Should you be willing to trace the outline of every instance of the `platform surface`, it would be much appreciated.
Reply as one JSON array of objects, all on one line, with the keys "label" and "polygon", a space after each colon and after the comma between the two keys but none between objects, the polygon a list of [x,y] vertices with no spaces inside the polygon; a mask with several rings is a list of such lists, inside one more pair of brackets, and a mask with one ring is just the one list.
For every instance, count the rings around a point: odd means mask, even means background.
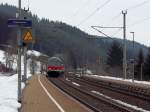
[{"label": "platform surface", "polygon": [[21,112],[91,112],[91,110],[86,107],[71,97],[67,95],[54,86],[52,83],[47,80],[45,76],[37,75],[33,75],[35,76],[32,76],[28,83],[23,91],[22,99],[22,103]]}]

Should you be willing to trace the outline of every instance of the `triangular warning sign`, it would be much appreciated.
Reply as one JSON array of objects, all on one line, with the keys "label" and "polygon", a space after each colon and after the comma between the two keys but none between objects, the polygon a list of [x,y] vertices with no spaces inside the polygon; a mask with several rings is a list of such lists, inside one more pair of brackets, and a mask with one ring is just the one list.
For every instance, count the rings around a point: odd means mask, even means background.
[{"label": "triangular warning sign", "polygon": [[29,42],[33,40],[33,38],[31,32],[28,31],[25,35],[24,37],[24,41],[25,41]]}]

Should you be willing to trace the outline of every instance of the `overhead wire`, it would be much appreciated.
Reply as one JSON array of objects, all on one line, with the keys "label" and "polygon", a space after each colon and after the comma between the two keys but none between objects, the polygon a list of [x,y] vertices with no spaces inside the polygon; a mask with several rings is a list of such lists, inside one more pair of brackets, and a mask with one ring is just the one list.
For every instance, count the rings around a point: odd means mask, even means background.
[{"label": "overhead wire", "polygon": [[[146,0],[142,2],[133,6],[126,9],[126,11],[129,11],[130,9],[130,11],[142,6],[150,2],[150,0]],[[143,22],[150,19],[150,17],[146,18],[145,18],[134,23],[129,26],[134,26],[135,25]],[[84,20],[80,22],[80,24],[79,25],[86,21],[87,21],[87,19],[95,14],[95,11],[96,13],[98,9],[99,11],[98,7],[97,10],[96,10]],[[114,20],[118,19],[118,17],[122,14],[120,13],[118,14],[112,18],[110,22],[114,21]],[[119,28],[111,37],[113,37],[117,34],[123,29],[121,28]],[[100,33],[104,34],[103,31],[99,31]],[[109,37],[111,36],[106,35],[104,36]],[[95,29],[96,30],[98,31],[99,30]],[[108,1],[107,0],[107,2],[108,2]],[[109,24],[110,24],[110,23],[109,22]]]},{"label": "overhead wire", "polygon": [[97,12],[102,8],[108,4],[111,0],[107,0],[106,2],[99,7],[94,10],[93,12],[80,22],[77,26],[79,26],[85,22],[89,19]]},{"label": "overhead wire", "polygon": [[150,0],[146,0],[142,2],[133,6],[126,9],[127,11],[130,10],[130,11],[141,6],[145,5],[145,4],[150,2]]},{"label": "overhead wire", "polygon": [[119,18],[117,17],[120,17],[121,13],[118,14],[113,17],[112,17],[111,21],[113,21]]},{"label": "overhead wire", "polygon": [[[150,0],[146,0],[140,3],[130,7],[125,10],[127,11],[132,10],[144,5],[145,5],[145,4],[150,2]],[[118,14],[112,18],[109,24],[116,20],[117,18],[118,20],[118,17],[123,13],[120,13]]]},{"label": "overhead wire", "polygon": [[120,28],[110,37],[113,37],[117,34],[123,29],[121,28]]},{"label": "overhead wire", "polygon": [[83,6],[78,9],[73,15],[74,16],[78,15],[79,11],[80,13],[82,9],[86,6],[87,6],[90,0],[87,0],[83,5]]},{"label": "overhead wire", "polygon": [[[92,12],[94,13],[92,13],[79,23],[77,26],[79,26],[85,22],[91,17],[98,11],[99,11],[100,8],[102,8],[112,0],[108,0],[100,7],[99,7],[94,11]],[[135,5],[126,9],[128,12],[128,10],[132,10],[141,6],[145,5],[145,4],[150,2],[150,0],[146,0],[141,3]],[[118,17],[122,14],[120,13],[118,14],[112,18],[110,23],[115,20],[119,18]]]},{"label": "overhead wire", "polygon": [[[130,9],[130,11],[142,6],[150,2],[150,0],[146,0],[142,2],[133,6],[126,9],[126,11],[129,11]],[[130,28],[130,26],[134,26],[143,22],[150,19],[150,17],[146,18],[145,18],[134,23],[129,26]],[[109,24],[113,22],[114,20],[118,19],[118,17],[122,14],[120,13],[112,18],[110,23]],[[118,29],[112,36],[112,37],[119,33],[122,29]]]},{"label": "overhead wire", "polygon": [[30,7],[30,1],[28,0],[28,10]]},{"label": "overhead wire", "polygon": [[[118,19],[120,17],[121,13],[116,14],[118,15],[113,16],[110,22],[107,22],[109,23],[105,25],[111,24],[113,21],[114,21]],[[113,37],[114,36],[122,30],[122,28],[120,28],[111,36],[109,37]],[[100,30],[103,32],[104,30],[105,29]]]},{"label": "overhead wire", "polygon": [[[28,0],[24,1],[27,2],[25,8],[24,6],[24,11],[27,12],[29,11],[30,7],[30,1]],[[27,10],[26,8],[27,6]]]},{"label": "overhead wire", "polygon": [[99,30],[93,26],[90,27],[102,34],[107,38],[109,38],[113,40],[113,38],[112,38],[103,32],[104,31]]},{"label": "overhead wire", "polygon": [[[126,9],[126,11],[131,10],[132,10],[139,7],[144,5],[149,2],[150,2],[150,0],[146,0],[141,3],[135,5]],[[117,19],[118,19],[118,17],[123,13],[120,13],[118,14],[111,19],[111,21],[113,21]]]},{"label": "overhead wire", "polygon": [[150,17],[149,17],[142,19],[133,23],[128,26],[129,27],[127,28],[132,27],[145,21],[150,20]]},{"label": "overhead wire", "polygon": [[[143,1],[143,2],[129,8],[126,10],[132,10],[141,6],[145,5],[146,3],[150,3],[150,0],[147,0]],[[131,27],[132,27],[145,21],[150,19],[150,17],[146,17],[146,18],[139,20],[129,25],[128,28]]]},{"label": "overhead wire", "polygon": [[121,16],[121,12],[119,13],[112,17],[112,19],[105,25],[108,25],[115,21]]}]

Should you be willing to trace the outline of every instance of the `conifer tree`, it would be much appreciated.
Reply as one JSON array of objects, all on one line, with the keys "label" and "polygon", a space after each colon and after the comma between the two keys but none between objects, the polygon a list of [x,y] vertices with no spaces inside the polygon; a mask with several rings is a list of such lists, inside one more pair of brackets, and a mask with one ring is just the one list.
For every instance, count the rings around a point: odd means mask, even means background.
[{"label": "conifer tree", "polygon": [[143,79],[146,80],[150,80],[150,48],[149,48],[147,56],[143,67],[143,71],[144,75],[143,73]]},{"label": "conifer tree", "polygon": [[112,43],[112,45],[107,54],[107,65],[109,65],[111,67],[116,67],[117,66],[122,67],[122,66],[123,52],[121,47],[119,43],[115,41]]},{"label": "conifer tree", "polygon": [[138,55],[137,63],[135,67],[135,71],[134,75],[135,79],[140,80],[141,74],[142,71],[140,70],[142,70],[141,67],[144,62],[144,58],[143,51],[141,48]]}]

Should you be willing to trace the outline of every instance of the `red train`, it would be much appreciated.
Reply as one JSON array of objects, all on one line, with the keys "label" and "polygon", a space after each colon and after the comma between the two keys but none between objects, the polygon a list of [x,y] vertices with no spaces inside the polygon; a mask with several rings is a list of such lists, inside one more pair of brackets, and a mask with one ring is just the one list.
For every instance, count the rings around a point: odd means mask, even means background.
[{"label": "red train", "polygon": [[47,73],[47,76],[50,77],[57,77],[55,78],[59,77],[62,77],[64,73],[65,69],[63,62],[60,58],[56,57],[52,57],[48,59]]}]

